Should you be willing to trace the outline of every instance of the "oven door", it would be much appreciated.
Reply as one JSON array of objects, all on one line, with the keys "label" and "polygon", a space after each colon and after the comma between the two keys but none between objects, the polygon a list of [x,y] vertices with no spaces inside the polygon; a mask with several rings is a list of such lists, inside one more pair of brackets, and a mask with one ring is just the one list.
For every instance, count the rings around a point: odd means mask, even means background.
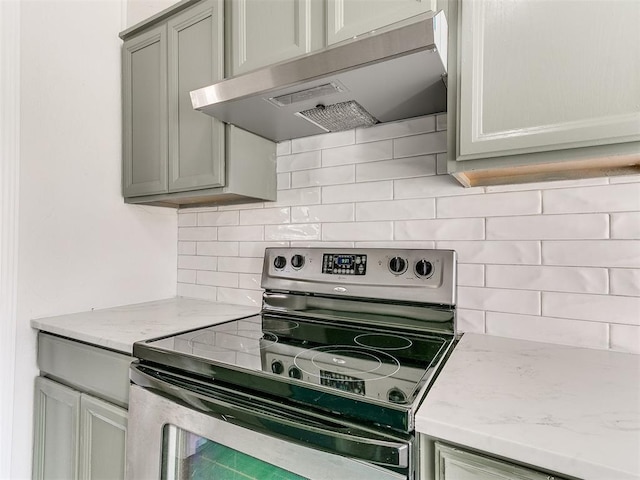
[{"label": "oven door", "polygon": [[237,479],[276,480],[298,479],[317,480],[342,479],[359,480],[403,480],[413,477],[413,437],[399,438],[358,426],[336,422],[330,419],[271,401],[166,371],[133,363],[131,370],[132,385],[130,391],[127,448],[127,479],[134,480],[212,479],[217,480]]}]

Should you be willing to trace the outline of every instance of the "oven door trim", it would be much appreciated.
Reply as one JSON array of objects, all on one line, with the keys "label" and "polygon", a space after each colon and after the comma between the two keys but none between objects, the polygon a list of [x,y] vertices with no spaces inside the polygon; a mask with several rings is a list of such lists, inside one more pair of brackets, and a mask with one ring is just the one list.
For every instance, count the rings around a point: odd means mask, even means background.
[{"label": "oven door trim", "polygon": [[[395,441],[367,438],[357,429],[334,431],[319,428],[318,424],[296,424],[286,418],[278,418],[271,413],[261,411],[259,405],[252,409],[245,404],[236,404],[211,397],[165,381],[145,371],[144,367],[134,364],[131,369],[130,412],[127,446],[127,478],[134,480],[159,479],[161,474],[162,452],[162,432],[165,425],[169,424],[225,445],[270,463],[277,459],[277,465],[298,474],[311,479],[330,478],[370,479],[399,480],[413,477],[413,446],[411,441]],[[395,471],[353,457],[359,449],[365,452],[389,452],[393,449],[398,460]],[[304,433],[304,442],[273,435],[254,427],[264,422],[282,426],[294,436],[296,431]],[[343,446],[345,456],[316,449],[312,443],[314,439],[320,443],[330,441],[332,436],[335,440],[333,446]],[[304,422],[304,414],[295,419]],[[260,399],[254,398],[256,405],[260,403]]]}]

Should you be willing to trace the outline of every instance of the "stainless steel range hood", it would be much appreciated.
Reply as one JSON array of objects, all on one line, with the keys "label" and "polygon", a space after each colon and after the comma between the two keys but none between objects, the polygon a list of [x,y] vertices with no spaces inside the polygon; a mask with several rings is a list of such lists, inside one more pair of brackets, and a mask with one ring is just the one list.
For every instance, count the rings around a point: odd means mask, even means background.
[{"label": "stainless steel range hood", "polygon": [[445,111],[446,101],[447,26],[444,15],[441,11],[438,15],[424,14],[384,29],[366,34],[325,49],[237,76],[191,92],[192,103],[194,108],[225,122],[232,124],[271,140],[278,141],[387,122]]}]

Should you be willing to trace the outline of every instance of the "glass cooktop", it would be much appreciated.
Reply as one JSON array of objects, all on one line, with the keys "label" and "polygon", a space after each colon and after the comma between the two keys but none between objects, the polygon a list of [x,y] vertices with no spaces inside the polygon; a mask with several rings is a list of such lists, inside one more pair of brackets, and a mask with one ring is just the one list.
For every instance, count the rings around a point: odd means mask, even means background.
[{"label": "glass cooktop", "polygon": [[232,383],[268,391],[276,395],[304,397],[300,390],[322,391],[334,396],[407,408],[414,402],[452,341],[449,335],[407,333],[362,325],[347,325],[328,322],[282,317],[264,313],[259,315],[182,333],[157,340],[137,343],[134,347],[134,356],[151,362]]}]

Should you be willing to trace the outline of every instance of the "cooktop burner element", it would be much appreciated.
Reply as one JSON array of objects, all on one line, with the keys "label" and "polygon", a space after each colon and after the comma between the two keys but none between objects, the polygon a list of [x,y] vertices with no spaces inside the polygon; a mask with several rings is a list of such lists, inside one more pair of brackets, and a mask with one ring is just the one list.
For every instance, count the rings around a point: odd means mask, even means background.
[{"label": "cooktop burner element", "polygon": [[409,432],[413,429],[413,416],[455,342],[455,252],[439,250],[334,249],[266,249],[262,285],[265,289],[262,312],[257,315],[134,345],[134,355],[146,363],[207,379],[217,384],[255,392],[354,420],[375,423],[387,428]]}]

